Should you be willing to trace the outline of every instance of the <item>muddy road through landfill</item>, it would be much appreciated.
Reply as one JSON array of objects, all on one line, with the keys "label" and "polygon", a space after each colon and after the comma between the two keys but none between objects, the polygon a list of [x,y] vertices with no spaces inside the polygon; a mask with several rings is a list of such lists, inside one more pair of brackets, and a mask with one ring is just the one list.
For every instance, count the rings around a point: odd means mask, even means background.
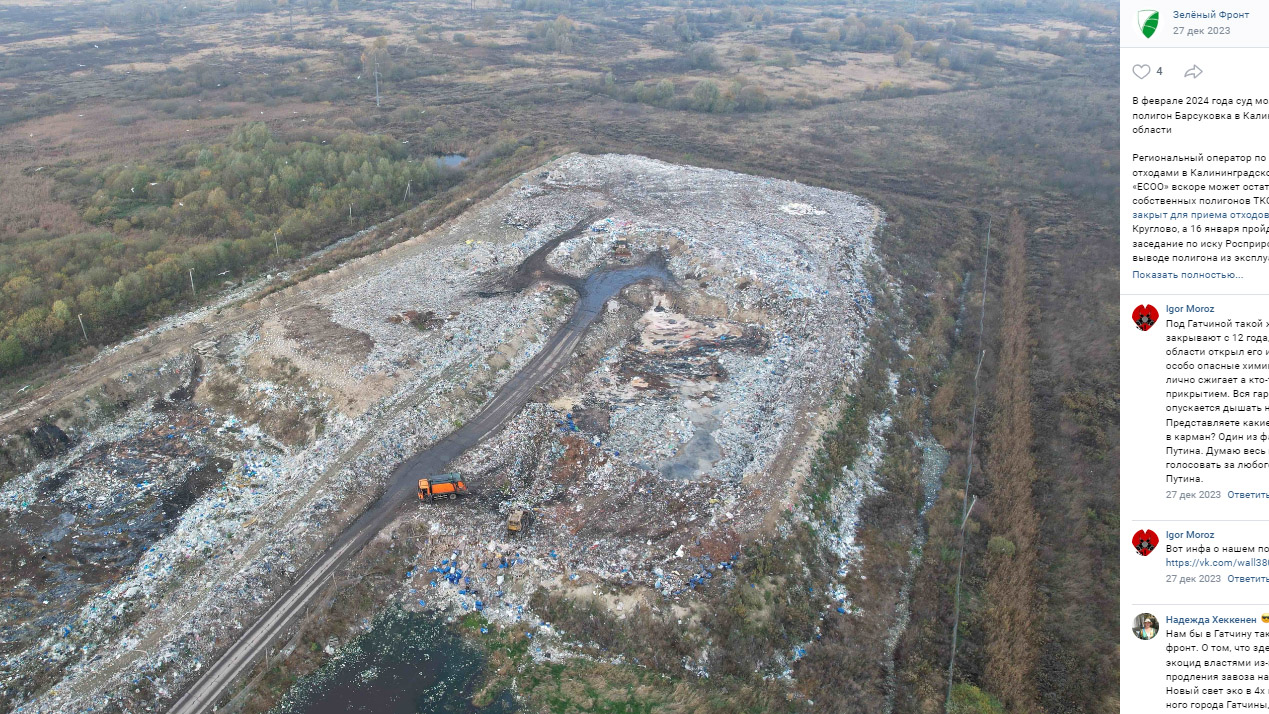
[{"label": "muddy road through landfill", "polygon": [[538,281],[552,282],[572,288],[581,294],[586,280],[557,270],[547,262],[548,257],[561,243],[579,237],[593,221],[593,217],[586,217],[577,222],[572,228],[547,242],[527,256],[511,273],[507,278],[501,280],[501,290],[492,291],[483,295],[520,292]]},{"label": "muddy road through landfill", "polygon": [[356,519],[265,613],[237,639],[169,709],[175,714],[199,714],[210,710],[238,677],[245,672],[296,618],[313,597],[325,587],[333,573],[399,513],[413,501],[418,478],[443,471],[450,462],[497,431],[526,405],[537,388],[566,364],[589,327],[601,313],[606,303],[630,285],[651,280],[672,283],[664,255],[654,254],[639,265],[600,268],[583,278],[562,274],[546,265],[546,258],[561,242],[580,235],[589,219],[553,239],[522,262],[501,286],[504,291],[521,290],[540,280],[559,282],[575,289],[579,295],[571,316],[519,373],[510,379],[475,417],[453,433],[398,465],[389,478],[387,489],[375,503]]}]

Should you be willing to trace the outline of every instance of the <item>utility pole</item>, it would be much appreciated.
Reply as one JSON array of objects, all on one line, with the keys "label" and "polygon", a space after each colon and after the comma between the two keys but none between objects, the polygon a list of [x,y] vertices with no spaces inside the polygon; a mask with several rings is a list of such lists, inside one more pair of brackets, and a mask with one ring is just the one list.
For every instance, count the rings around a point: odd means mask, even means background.
[{"label": "utility pole", "polygon": [[83,334],[85,342],[88,342],[88,338],[84,324],[82,318],[82,312],[78,316],[78,320],[81,327]]},{"label": "utility pole", "polygon": [[278,242],[278,233],[276,230],[273,237],[275,244],[275,255],[280,256],[280,248]]},{"label": "utility pole", "polygon": [[965,546],[965,537],[964,530],[976,501],[976,495],[971,502],[969,498],[972,476],[977,414],[979,398],[979,377],[985,354],[982,343],[985,321],[985,312],[987,301],[987,288],[990,248],[992,216],[988,213],[988,219],[983,266],[983,287],[977,348],[980,352],[973,378],[974,393],[967,453],[967,473],[963,498],[963,513],[960,531],[960,550],[954,604],[954,614],[951,649],[949,660],[947,697],[945,701],[945,711],[950,709],[958,631],[961,587]]},{"label": "utility pole", "polygon": [[349,211],[349,220],[351,221],[353,218],[353,206],[354,205],[350,204]]},{"label": "utility pole", "polygon": [[411,191],[411,185],[412,181],[407,181],[407,185],[404,194],[403,198],[403,202],[409,198]]},{"label": "utility pole", "polygon": [[196,297],[196,291],[193,276],[193,270],[191,267],[189,270],[189,275],[192,295]]},{"label": "utility pole", "polygon": [[953,681],[953,673],[956,650],[959,619],[959,598],[961,586],[961,575],[964,558],[964,546],[965,528],[968,522],[969,515],[976,503],[977,498],[975,495],[964,514],[960,530],[961,552],[957,575],[957,583],[955,599],[956,607],[954,617],[954,623],[952,637],[952,649],[949,661],[947,698],[945,702],[945,711],[950,709]]},{"label": "utility pole", "polygon": [[374,72],[376,96],[376,107],[381,107],[380,98],[379,79],[380,75],[378,70],[379,64],[377,57],[374,64]]}]

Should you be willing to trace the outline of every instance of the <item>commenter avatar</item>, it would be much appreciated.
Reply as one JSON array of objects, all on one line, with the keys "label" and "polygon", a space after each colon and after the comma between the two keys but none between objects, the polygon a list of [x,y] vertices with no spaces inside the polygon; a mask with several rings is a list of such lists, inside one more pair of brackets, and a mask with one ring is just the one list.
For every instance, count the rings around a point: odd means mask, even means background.
[{"label": "commenter avatar", "polygon": [[1143,331],[1147,331],[1156,324],[1159,318],[1159,312],[1153,305],[1147,304],[1143,304],[1137,306],[1133,311],[1131,317],[1139,330]]},{"label": "commenter avatar", "polygon": [[1135,616],[1132,630],[1135,636],[1143,640],[1149,640],[1154,638],[1158,632],[1158,623],[1157,619],[1154,615],[1147,613],[1143,613]]}]

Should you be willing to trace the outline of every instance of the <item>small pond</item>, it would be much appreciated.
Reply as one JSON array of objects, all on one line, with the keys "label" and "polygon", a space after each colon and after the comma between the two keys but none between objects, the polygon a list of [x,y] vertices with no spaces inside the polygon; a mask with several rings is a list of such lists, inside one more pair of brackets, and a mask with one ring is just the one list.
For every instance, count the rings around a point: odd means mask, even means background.
[{"label": "small pond", "polygon": [[514,698],[507,692],[486,707],[478,708],[472,704],[472,698],[481,682],[485,658],[484,651],[432,615],[391,608],[374,620],[370,629],[350,642],[319,670],[299,680],[281,703],[274,709],[273,714],[341,714],[345,712],[380,714],[509,714],[518,710]]}]

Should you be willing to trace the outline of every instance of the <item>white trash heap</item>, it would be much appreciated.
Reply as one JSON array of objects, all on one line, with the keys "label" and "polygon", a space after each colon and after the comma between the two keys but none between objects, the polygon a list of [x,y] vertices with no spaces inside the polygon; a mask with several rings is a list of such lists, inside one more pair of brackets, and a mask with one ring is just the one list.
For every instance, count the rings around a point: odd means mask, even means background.
[{"label": "white trash heap", "polygon": [[[857,372],[865,352],[863,333],[873,309],[865,281],[878,211],[849,193],[718,170],[679,166],[635,156],[571,154],[520,177],[445,227],[385,260],[361,259],[361,273],[332,291],[300,286],[336,325],[368,335],[374,346],[361,362],[300,352],[281,330],[246,329],[229,337],[228,361],[208,360],[208,375],[228,369],[249,380],[251,355],[288,357],[316,393],[300,396],[328,408],[325,431],[308,443],[291,449],[230,415],[204,411],[222,456],[235,462],[232,474],[190,507],[128,574],[65,617],[74,627],[53,630],[35,646],[4,658],[3,683],[50,668],[63,677],[35,699],[17,703],[23,713],[85,711],[132,699],[167,701],[284,589],[292,576],[327,545],[332,520],[352,518],[345,505],[377,493],[395,464],[454,430],[526,363],[569,314],[565,287],[536,286],[516,294],[480,295],[534,250],[586,217],[590,227],[555,250],[548,262],[573,276],[662,250],[677,284],[656,289],[675,312],[704,325],[727,322],[711,336],[752,328],[766,337],[763,350],[732,350],[712,343],[726,378],[705,383],[670,378],[667,386],[643,389],[620,369],[632,340],[604,346],[599,365],[571,388],[580,402],[606,405],[607,433],[578,432],[567,414],[538,404],[518,415],[495,442],[506,449],[533,448],[534,439],[577,436],[593,447],[592,468],[571,484],[543,489],[540,501],[575,494],[598,508],[618,509],[621,495],[653,490],[657,479],[675,478],[675,504],[654,538],[624,530],[630,520],[615,512],[574,522],[578,536],[564,531],[562,517],[534,522],[530,536],[509,551],[537,566],[542,584],[597,581],[646,584],[666,596],[679,596],[727,560],[702,566],[691,548],[718,528],[743,533],[759,524],[739,517],[746,483],[770,469],[800,417],[824,407],[826,395]],[[497,576],[476,563],[475,547],[500,532],[508,505],[542,506],[532,493],[511,493],[499,509],[455,511],[445,537],[469,546],[459,559],[482,580]],[[430,561],[403,578],[413,598],[458,612],[475,604],[462,587],[431,587]],[[481,605],[491,620],[534,622],[523,586]],[[83,438],[88,445],[126,439],[144,419],[142,404]],[[55,464],[0,487],[0,507],[20,510]],[[517,461],[489,442],[458,461],[455,467],[516,469]],[[363,410],[343,408],[348,396],[369,385],[385,395]],[[596,330],[626,320],[633,335],[639,310],[607,310]],[[390,317],[431,311],[444,322],[424,330]],[[539,484],[550,472],[549,461],[532,474],[510,474],[510,484]]]}]

